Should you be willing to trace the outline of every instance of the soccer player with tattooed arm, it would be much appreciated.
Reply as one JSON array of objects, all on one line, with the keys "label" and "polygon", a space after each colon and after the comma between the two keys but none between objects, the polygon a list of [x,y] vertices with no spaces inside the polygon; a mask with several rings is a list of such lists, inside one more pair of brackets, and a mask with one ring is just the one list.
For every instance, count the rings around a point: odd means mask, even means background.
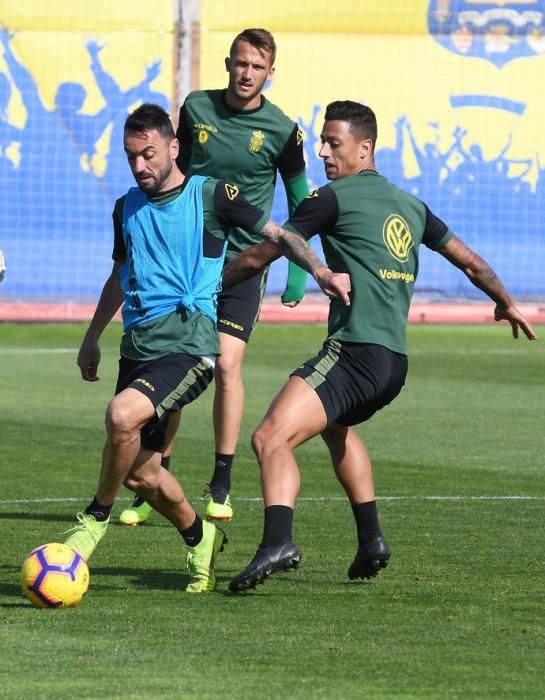
[{"label": "soccer player with tattooed arm", "polygon": [[[336,476],[346,493],[356,522],[357,552],[348,569],[348,579],[372,578],[389,563],[390,551],[379,526],[371,462],[364,444],[353,427],[367,420],[394,400],[404,385],[407,372],[406,322],[419,264],[418,253],[421,243],[440,254],[496,303],[494,319],[508,321],[516,339],[520,330],[530,341],[538,337],[492,269],[416,197],[396,187],[377,172],[374,155],[377,133],[376,117],[370,107],[351,101],[336,101],[327,106],[321,137],[320,154],[330,183],[309,194],[284,227],[306,239],[319,233],[327,265],[336,272],[348,274],[351,282],[350,305],[346,305],[342,298],[331,298],[327,337],[320,352],[294,371],[275,399],[251,439],[260,466],[264,503],[264,523],[262,540],[253,559],[229,584],[230,591],[237,592],[252,588],[276,572],[298,567],[303,554],[292,538],[292,522],[301,479],[293,450],[319,434],[328,448]],[[261,243],[244,251],[224,268],[224,287],[266,268],[281,252]]]}]

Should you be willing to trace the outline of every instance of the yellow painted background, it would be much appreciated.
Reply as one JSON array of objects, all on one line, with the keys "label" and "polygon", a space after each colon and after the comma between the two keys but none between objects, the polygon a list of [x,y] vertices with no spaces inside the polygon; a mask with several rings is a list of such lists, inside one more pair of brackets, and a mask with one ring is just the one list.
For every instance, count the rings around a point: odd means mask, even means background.
[{"label": "yellow painted background", "polygon": [[[100,56],[103,67],[124,90],[145,78],[146,66],[158,60],[162,60],[162,72],[152,85],[155,90],[171,97],[173,90],[174,9],[176,0],[158,0],[151,5],[143,0],[94,0],[87,2],[79,0],[0,0],[0,25],[13,35],[11,45],[18,58],[29,70],[38,86],[44,105],[53,110],[56,90],[61,83],[71,81],[81,83],[88,93],[82,112],[91,114],[100,109],[104,104],[89,67],[90,61],[85,45],[90,38],[104,46]],[[17,125],[23,125],[25,117],[21,99],[14,90],[8,111],[9,121]],[[0,70],[8,73],[0,48]]]},{"label": "yellow painted background", "polygon": [[[545,56],[513,60],[500,68],[486,60],[461,56],[444,49],[429,35],[427,27],[427,0],[298,0],[278,0],[273,3],[255,3],[250,0],[228,3],[217,0],[203,0],[201,21],[202,29],[200,63],[201,87],[222,87],[227,83],[223,60],[236,33],[245,27],[262,26],[273,31],[278,48],[275,79],[267,95],[292,117],[309,119],[315,104],[323,106],[335,99],[352,99],[366,102],[376,111],[379,122],[379,147],[394,146],[394,123],[403,114],[408,114],[418,143],[430,141],[436,135],[429,122],[440,122],[442,140],[438,146],[446,148],[457,124],[468,130],[468,140],[481,144],[485,157],[494,157],[505,144],[508,132],[514,126],[510,156],[526,158],[541,154],[541,163],[545,162],[545,141],[542,116],[545,106]],[[528,107],[521,118],[495,111],[493,123],[487,110],[452,109],[448,97],[459,94],[487,94],[524,102]]]},{"label": "yellow painted background", "polygon": [[[223,87],[227,81],[223,61],[235,33],[247,26],[264,26],[274,33],[278,48],[276,76],[268,94],[293,118],[309,119],[315,104],[323,106],[334,99],[353,99],[368,102],[375,110],[379,120],[379,146],[393,146],[394,124],[400,115],[408,113],[417,141],[424,143],[435,135],[427,122],[440,120],[442,137],[448,140],[457,123],[470,130],[474,141],[481,143],[486,156],[491,157],[502,148],[513,117],[497,115],[492,125],[486,115],[451,109],[448,96],[461,93],[491,94],[527,103],[526,113],[516,121],[511,150],[512,156],[529,157],[539,153],[545,162],[542,114],[545,107],[545,56],[513,60],[500,69],[484,59],[461,57],[444,49],[428,35],[426,19],[428,0],[298,0],[277,0],[273,3],[257,3],[253,0],[203,0],[201,6],[200,87]],[[143,0],[94,0],[91,4],[75,0],[0,0],[1,25],[16,32],[11,44],[22,62],[28,67],[37,82],[45,105],[52,110],[56,88],[64,81],[79,81],[88,92],[83,112],[94,113],[104,104],[91,74],[85,43],[91,37],[104,45],[101,62],[123,89],[135,84],[145,76],[145,67],[160,58],[163,71],[152,87],[172,98],[177,77],[173,75],[176,0],[157,0],[151,5]],[[8,121],[21,126],[25,116],[20,98],[15,90],[8,109]],[[0,52],[0,69],[6,69]]]}]

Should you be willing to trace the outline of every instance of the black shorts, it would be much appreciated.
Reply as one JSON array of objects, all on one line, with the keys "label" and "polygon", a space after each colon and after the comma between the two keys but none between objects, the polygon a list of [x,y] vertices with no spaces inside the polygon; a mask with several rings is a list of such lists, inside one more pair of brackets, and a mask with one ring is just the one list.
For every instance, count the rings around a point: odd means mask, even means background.
[{"label": "black shorts", "polygon": [[267,271],[266,271],[229,288],[222,290],[218,298],[217,319],[217,330],[240,339],[247,343],[258,319],[266,285]]},{"label": "black shorts", "polygon": [[180,353],[149,361],[138,361],[121,356],[119,363],[119,371],[116,389],[116,395],[127,388],[134,388],[148,397],[155,407],[155,416],[144,427],[141,432],[141,442],[143,447],[154,451],[163,452],[167,419],[170,413],[180,410],[201,395],[212,381],[214,374],[213,368],[200,357]]},{"label": "black shorts", "polygon": [[333,340],[327,340],[319,354],[294,371],[291,375],[302,377],[317,393],[325,409],[329,426],[336,423],[346,426],[356,425],[369,419],[379,410],[390,403],[400,392],[405,382],[408,366],[407,356],[392,351],[380,345],[352,343],[343,343]]}]

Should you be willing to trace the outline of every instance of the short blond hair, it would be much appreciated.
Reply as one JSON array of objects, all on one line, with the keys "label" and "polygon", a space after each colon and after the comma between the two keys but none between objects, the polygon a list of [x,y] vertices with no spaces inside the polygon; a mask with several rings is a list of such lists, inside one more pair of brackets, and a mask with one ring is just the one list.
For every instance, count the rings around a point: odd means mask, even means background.
[{"label": "short blond hair", "polygon": [[259,50],[269,53],[271,57],[271,65],[273,65],[276,57],[276,43],[271,33],[267,30],[260,28],[248,28],[250,29],[245,29],[236,36],[231,45],[229,54],[231,58],[239,41],[245,41]]}]

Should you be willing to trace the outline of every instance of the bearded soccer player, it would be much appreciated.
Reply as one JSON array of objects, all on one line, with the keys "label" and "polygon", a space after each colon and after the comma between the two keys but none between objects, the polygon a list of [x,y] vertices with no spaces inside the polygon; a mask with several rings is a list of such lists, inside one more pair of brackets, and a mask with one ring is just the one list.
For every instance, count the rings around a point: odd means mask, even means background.
[{"label": "bearded soccer player", "polygon": [[185,543],[189,580],[186,590],[194,594],[215,589],[215,560],[227,540],[222,530],[198,515],[187,500],[180,484],[161,464],[167,418],[199,397],[213,378],[213,367],[219,351],[216,308],[227,239],[231,226],[243,226],[276,245],[293,247],[294,259],[305,267],[327,293],[340,293],[347,303],[348,275],[334,275],[320,261],[302,239],[276,226],[261,209],[251,205],[227,182],[198,175],[187,176],[177,167],[178,143],[169,117],[159,105],[144,104],[127,117],[124,129],[124,149],[137,185],[116,202],[113,216],[114,230],[113,265],[77,357],[83,380],[95,383],[101,354],[99,344],[101,334],[122,304],[123,334],[121,341],[118,379],[115,394],[105,410],[106,439],[97,490],[65,541],[87,561],[107,530],[112,507],[123,484],[143,498],[175,526]]}]

